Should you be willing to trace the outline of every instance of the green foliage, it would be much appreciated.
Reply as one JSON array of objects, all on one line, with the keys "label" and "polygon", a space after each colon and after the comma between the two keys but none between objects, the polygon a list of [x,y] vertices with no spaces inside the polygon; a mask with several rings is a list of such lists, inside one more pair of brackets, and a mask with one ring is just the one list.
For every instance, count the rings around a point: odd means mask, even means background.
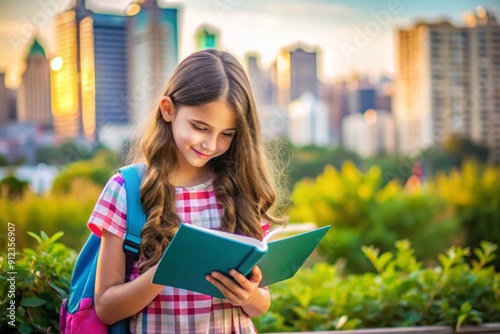
[{"label": "green foliage", "polygon": [[[91,160],[82,161],[66,166],[57,178],[51,192],[40,196],[35,194],[28,189],[21,196],[13,198],[0,195],[0,220],[15,224],[18,231],[16,243],[19,248],[33,246],[32,239],[27,238],[26,230],[37,231],[42,229],[50,234],[60,231],[65,232],[62,242],[79,250],[87,238],[89,232],[87,225],[88,220],[104,185],[116,169],[115,154],[107,150],[100,150]],[[0,249],[4,249],[5,239],[0,237]]]},{"label": "green foliage", "polygon": [[[464,164],[461,172],[454,170],[448,175],[441,173],[436,177],[435,181],[429,184],[429,191],[435,193],[449,204],[463,229],[465,238],[464,243],[471,247],[475,248],[480,246],[481,241],[486,240],[492,242],[498,242],[500,236],[500,168],[491,166],[482,167],[477,163],[468,161]],[[496,259],[494,263],[497,269],[500,269],[500,259]]]},{"label": "green foliage", "polygon": [[370,270],[370,265],[359,249],[366,243],[373,244],[385,251],[391,249],[397,239],[409,239],[418,251],[417,255],[419,259],[430,260],[453,243],[458,230],[457,219],[447,207],[446,202],[436,196],[418,191],[408,192],[396,181],[391,181],[383,187],[384,179],[381,169],[375,166],[363,174],[350,162],[346,162],[340,171],[330,166],[326,167],[323,173],[313,181],[307,179],[296,184],[292,197],[294,208],[290,218],[291,221],[312,221],[321,226],[332,224],[332,228],[319,246],[331,264],[341,259],[347,261],[346,267],[349,272],[364,272]]},{"label": "green foliage", "polygon": [[102,147],[91,143],[87,141],[80,142],[74,141],[66,142],[61,145],[56,147],[50,146],[43,146],[37,149],[37,162],[54,165],[64,165],[78,161],[91,159]]},{"label": "green foliage", "polygon": [[381,186],[385,186],[388,183],[392,181],[397,181],[403,185],[412,174],[412,170],[414,165],[419,159],[411,159],[407,157],[401,155],[395,154],[397,155],[385,155],[365,158],[361,164],[359,165],[361,170],[368,170],[373,167],[381,168],[382,176],[382,182]]},{"label": "green foliage", "polygon": [[[20,333],[30,333],[35,332],[44,333],[59,329],[58,323],[59,311],[62,299],[66,297],[76,256],[76,252],[58,241],[64,233],[58,232],[50,237],[42,230],[40,236],[28,231],[38,244],[35,249],[26,248],[21,252],[16,252],[16,259],[15,270],[8,267],[7,255],[0,252],[0,260],[3,264],[4,273],[0,275],[0,307],[5,310],[10,304],[11,297],[10,282],[6,280],[12,277],[7,272],[15,272],[15,300],[16,304],[15,320],[16,326]],[[8,318],[6,313],[2,312],[0,316],[0,333],[11,332],[13,328],[7,323],[13,319]]]},{"label": "green foliage", "polygon": [[479,145],[473,142],[467,137],[451,136],[446,139],[443,144],[443,153],[447,155],[450,159],[450,160],[454,162],[456,166],[460,166],[464,161],[472,159],[485,163],[488,159],[489,151],[488,147],[486,146]]},{"label": "green foliage", "polygon": [[8,166],[9,165],[9,161],[5,155],[1,154],[0,155],[0,167]]},{"label": "green foliage", "polygon": [[91,160],[74,162],[66,166],[55,179],[52,190],[58,193],[67,193],[71,187],[72,182],[80,179],[87,180],[99,186],[104,186],[113,172],[117,170],[116,162],[116,158],[115,154],[107,150],[100,150]]},{"label": "green foliage", "polygon": [[448,173],[454,168],[461,168],[467,160],[472,159],[485,163],[489,153],[487,148],[476,144],[465,138],[451,137],[446,140],[443,150],[431,147],[421,151],[417,156],[406,156],[398,154],[386,154],[365,158],[361,158],[354,153],[346,150],[340,146],[335,148],[311,146],[301,147],[295,147],[289,143],[290,154],[283,157],[288,165],[287,172],[290,176],[292,186],[304,178],[316,178],[328,164],[340,170],[344,161],[352,161],[361,171],[366,171],[377,165],[382,171],[382,187],[394,179],[402,184],[412,175],[412,167],[417,163],[423,163],[425,170],[426,178],[432,179],[436,173],[443,172]]},{"label": "green foliage", "polygon": [[[77,180],[72,183],[69,192],[63,195],[55,193],[51,193],[41,196],[35,194],[28,190],[22,198],[15,199],[0,197],[0,221],[13,223],[16,227],[16,245],[19,250],[25,247],[34,247],[33,239],[27,237],[26,231],[35,231],[43,229],[50,235],[62,230],[65,234],[61,239],[62,242],[76,249],[80,249],[88,236],[89,232],[87,225],[88,220],[103,186],[98,186],[87,181],[83,180]],[[0,238],[0,249],[5,251],[5,238]]]},{"label": "green foliage", "polygon": [[20,180],[13,175],[9,175],[0,181],[0,197],[7,197],[13,199],[22,197],[24,193],[28,188],[30,182]]},{"label": "green foliage", "polygon": [[380,249],[372,246],[362,248],[363,252],[378,272],[342,277],[339,267],[318,262],[311,268],[301,269],[294,278],[274,285],[270,288],[273,300],[269,312],[253,321],[259,332],[341,330],[361,328],[442,325],[454,326],[457,330],[463,325],[500,321],[500,274],[495,271],[493,266],[487,266],[493,259],[497,246],[484,241],[479,248],[475,249],[476,260],[470,266],[464,258],[470,253],[468,248],[452,247],[439,256],[439,264],[433,267],[424,267],[416,258],[408,240],[396,241],[396,253],[387,252],[380,254]]},{"label": "green foliage", "polygon": [[286,171],[290,176],[292,186],[304,178],[316,178],[328,164],[339,170],[345,161],[352,161],[361,171],[366,171],[377,165],[382,171],[382,187],[394,179],[403,185],[412,174],[413,166],[417,163],[423,163],[426,173],[426,177],[431,179],[438,172],[449,172],[454,168],[461,168],[463,163],[468,159],[472,158],[485,163],[488,153],[488,149],[461,138],[449,138],[443,150],[439,150],[435,148],[429,148],[422,151],[417,156],[405,156],[398,154],[385,154],[362,159],[354,153],[339,147],[333,148],[312,146],[300,147],[295,147],[289,144],[290,154],[283,156],[288,166]]},{"label": "green foliage", "polygon": [[332,149],[326,147],[310,146],[304,147],[291,147],[291,152],[281,158],[288,160],[285,165],[288,165],[287,172],[290,176],[291,184],[292,185],[304,178],[315,178],[322,172],[326,165],[332,165],[338,168],[340,168],[345,159],[359,163],[360,159],[356,154],[339,147]]}]

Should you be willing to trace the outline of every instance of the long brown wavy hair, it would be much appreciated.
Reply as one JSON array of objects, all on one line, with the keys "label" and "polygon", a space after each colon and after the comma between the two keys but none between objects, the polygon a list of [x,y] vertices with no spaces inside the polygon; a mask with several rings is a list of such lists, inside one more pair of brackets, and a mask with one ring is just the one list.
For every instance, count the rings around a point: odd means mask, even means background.
[{"label": "long brown wavy hair", "polygon": [[[221,230],[262,239],[261,220],[276,224],[285,224],[285,218],[277,218],[272,215],[271,210],[277,199],[277,189],[264,151],[260,124],[249,80],[239,62],[228,52],[210,49],[193,53],[182,61],[175,70],[162,95],[171,97],[177,111],[181,106],[200,106],[221,99],[226,101],[237,114],[237,130],[228,151],[208,162],[215,175],[214,187],[218,202],[224,207],[224,213],[221,219]],[[140,189],[141,200],[147,219],[141,235],[140,256],[145,259],[138,270],[142,273],[158,262],[181,222],[175,208],[175,189],[169,182],[168,174],[177,167],[176,145],[172,133],[171,122],[165,122],[158,104],[151,114],[141,138],[132,145],[128,162],[144,161],[148,167]]]}]

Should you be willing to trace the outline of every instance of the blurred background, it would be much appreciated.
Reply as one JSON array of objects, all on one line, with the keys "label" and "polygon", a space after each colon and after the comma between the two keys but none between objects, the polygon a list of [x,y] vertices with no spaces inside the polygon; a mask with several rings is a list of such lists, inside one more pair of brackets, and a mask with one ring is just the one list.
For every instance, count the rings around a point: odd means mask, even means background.
[{"label": "blurred background", "polygon": [[[26,231],[66,232],[61,240],[78,251],[88,234],[86,222],[104,184],[122,163],[131,136],[142,119],[152,109],[175,66],[188,54],[204,48],[223,48],[233,53],[247,70],[258,105],[265,137],[275,144],[278,137],[281,149],[276,155],[287,178],[284,188],[289,200],[282,203],[292,222],[334,226],[322,247],[321,258],[331,263],[344,262],[346,272],[361,272],[373,269],[361,251],[361,245],[372,244],[385,250],[394,249],[395,240],[410,239],[419,259],[432,263],[437,254],[451,245],[478,246],[482,240],[500,241],[500,24],[500,2],[495,0],[423,1],[319,1],[283,0],[261,1],[235,0],[139,1],[1,0],[0,5],[0,219],[16,223],[18,249],[35,242]],[[0,231],[0,244],[5,244],[5,231]]]},{"label": "blurred background", "polygon": [[[278,332],[431,325],[451,325],[457,333],[461,325],[500,322],[500,257],[494,257],[500,240],[500,9],[499,0],[356,0],[188,0],[184,1],[124,0],[0,0],[0,259],[6,272],[15,270],[16,317],[20,333],[57,331],[59,305],[67,293],[76,255],[90,233],[86,223],[106,182],[125,162],[124,157],[139,123],[155,104],[175,66],[191,52],[209,47],[230,50],[242,63],[252,84],[270,154],[277,166],[283,198],[276,208],[290,217],[288,231],[295,232],[326,225],[333,226],[296,277],[272,286],[273,301],[270,311],[253,322],[260,332]],[[0,274],[0,308],[12,302],[6,274]],[[0,332],[13,332],[5,314],[0,313]],[[9,253],[14,242],[17,254]]]}]

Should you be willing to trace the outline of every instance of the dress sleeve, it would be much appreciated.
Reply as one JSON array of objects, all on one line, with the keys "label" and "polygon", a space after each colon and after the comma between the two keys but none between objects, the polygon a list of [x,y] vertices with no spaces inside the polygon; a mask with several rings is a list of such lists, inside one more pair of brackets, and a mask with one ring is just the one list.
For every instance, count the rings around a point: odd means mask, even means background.
[{"label": "dress sleeve", "polygon": [[261,221],[261,226],[263,234],[263,236],[265,236],[269,233],[270,229],[270,223],[267,221],[263,221],[265,220]]},{"label": "dress sleeve", "polygon": [[88,221],[88,226],[91,231],[101,238],[103,229],[104,229],[123,239],[125,238],[126,226],[126,191],[124,186],[124,180],[121,174],[115,174],[108,182],[104,188]]}]

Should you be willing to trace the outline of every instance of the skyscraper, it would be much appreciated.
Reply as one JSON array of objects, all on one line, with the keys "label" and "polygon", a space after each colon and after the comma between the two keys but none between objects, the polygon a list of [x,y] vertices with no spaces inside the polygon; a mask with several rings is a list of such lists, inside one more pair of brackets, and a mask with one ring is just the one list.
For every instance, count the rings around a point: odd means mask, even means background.
[{"label": "skyscraper", "polygon": [[280,50],[280,51],[277,57],[275,66],[275,70],[272,75],[274,83],[276,87],[276,101],[278,105],[285,106],[291,101],[290,94],[291,78],[291,74],[290,55],[289,51],[284,48]]},{"label": "skyscraper", "polygon": [[140,122],[153,107],[178,63],[178,35],[177,8],[160,8],[155,0],[145,0],[141,5],[142,9],[139,13],[131,18],[130,25],[128,29],[129,34],[128,41],[130,59],[129,66],[129,103],[131,110],[131,121],[135,123]]},{"label": "skyscraper", "polygon": [[361,114],[361,113],[350,114],[342,119],[342,140],[344,147],[355,152],[362,157],[370,157],[379,154],[392,154],[395,150],[395,134],[394,123],[392,115],[386,111],[377,111],[370,109]]},{"label": "skyscraper", "polygon": [[348,91],[346,80],[340,80],[333,84],[322,84],[320,87],[320,98],[324,101],[328,108],[329,112],[329,121],[330,143],[335,145],[340,144],[342,136],[342,119],[349,114],[348,106],[349,108]]},{"label": "skyscraper", "polygon": [[9,101],[8,90],[5,84],[5,74],[4,72],[0,72],[0,125],[3,124],[7,123],[9,119]]},{"label": "skyscraper", "polygon": [[314,50],[310,52],[304,50],[301,46],[288,49],[282,49],[277,57],[276,66],[276,75],[277,97],[279,104],[284,105],[299,98],[306,91],[317,97],[318,93],[317,62],[317,52]]},{"label": "skyscraper", "polygon": [[290,64],[291,74],[290,78],[291,82],[290,89],[290,99],[294,100],[298,98],[307,91],[317,98],[318,94],[317,62],[317,54],[316,50],[309,52],[300,47],[290,51]]},{"label": "skyscraper", "polygon": [[431,24],[420,22],[410,29],[403,29],[398,32],[396,89],[394,99],[394,110],[397,123],[399,150],[404,153],[413,153],[432,145],[440,146],[449,135],[465,136],[480,144],[488,146],[491,161],[500,162],[500,91],[493,87],[498,87],[500,75],[500,27],[494,15],[479,7],[476,13],[467,15],[466,26],[457,27],[446,21]]},{"label": "skyscraper", "polygon": [[125,13],[136,16],[130,16],[94,13],[87,9],[84,0],[78,0],[75,8],[58,15],[55,20],[56,44],[56,57],[53,62],[52,74],[54,126],[58,138],[65,139],[84,137],[91,141],[98,140],[101,132],[110,128],[123,126],[131,121],[139,121],[150,108],[157,95],[166,83],[167,79],[177,64],[178,45],[177,34],[177,9],[167,8],[159,8],[155,0],[147,0],[129,7]]},{"label": "skyscraper", "polygon": [[[75,8],[55,16],[55,34],[56,56],[51,63],[51,79],[53,120],[54,128],[57,138],[61,140],[70,139],[83,136],[93,140],[95,136],[95,108],[94,93],[95,95],[93,56],[93,36],[90,13],[86,8],[84,0],[78,0]],[[86,100],[82,103],[82,96]]]},{"label": "skyscraper", "polygon": [[123,16],[92,13],[93,26],[95,79],[95,109],[96,125],[98,130],[107,125],[122,125],[128,123],[129,119],[129,107],[127,98],[129,83],[127,71],[128,67],[127,24],[131,17]]},{"label": "skyscraper", "polygon": [[207,25],[201,25],[197,30],[195,34],[196,50],[200,50],[212,48],[219,48],[219,39],[220,33],[217,29]]},{"label": "skyscraper", "polygon": [[392,114],[392,104],[394,85],[393,79],[385,76],[378,79],[376,86],[376,92],[377,90],[376,99],[376,107],[373,109],[387,111]]},{"label": "skyscraper", "polygon": [[312,145],[325,146],[330,143],[330,135],[329,112],[326,104],[311,93],[307,91],[298,98],[290,103],[288,109],[288,137],[292,144],[299,146]]},{"label": "skyscraper", "polygon": [[21,84],[18,90],[17,103],[17,121],[24,123],[32,123],[46,127],[51,127],[52,123],[50,94],[50,67],[44,50],[36,38],[35,38],[29,49],[26,61],[26,69],[22,76]]},{"label": "skyscraper", "polygon": [[254,54],[248,54],[246,57],[248,69],[248,74],[249,80],[251,84],[254,97],[257,103],[261,105],[266,101],[264,100],[266,87],[265,85],[264,74],[259,66],[259,59],[258,55]]}]

